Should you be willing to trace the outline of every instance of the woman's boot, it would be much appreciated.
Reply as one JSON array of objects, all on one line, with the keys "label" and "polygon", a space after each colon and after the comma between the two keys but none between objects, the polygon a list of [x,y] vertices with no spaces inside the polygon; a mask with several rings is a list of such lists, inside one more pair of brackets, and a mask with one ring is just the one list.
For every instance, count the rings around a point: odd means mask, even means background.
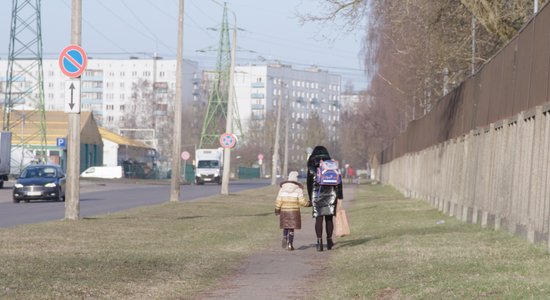
[{"label": "woman's boot", "polygon": [[327,250],[331,250],[334,244],[332,238],[327,238]]},{"label": "woman's boot", "polygon": [[323,247],[322,238],[317,238],[317,251],[323,251]]}]

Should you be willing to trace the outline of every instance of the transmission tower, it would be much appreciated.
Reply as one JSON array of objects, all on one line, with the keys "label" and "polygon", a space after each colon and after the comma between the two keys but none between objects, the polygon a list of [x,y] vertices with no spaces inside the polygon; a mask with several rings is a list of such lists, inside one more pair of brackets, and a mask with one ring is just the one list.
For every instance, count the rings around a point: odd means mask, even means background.
[{"label": "transmission tower", "polygon": [[[220,31],[220,37],[217,50],[217,58],[216,69],[211,73],[212,77],[208,79],[211,81],[210,90],[206,115],[204,121],[200,139],[199,148],[215,148],[219,147],[219,136],[225,132],[225,128],[227,113],[229,77],[231,58],[229,31],[227,16],[227,5],[225,2]],[[236,120],[233,123],[238,130],[242,133],[238,111],[237,102],[233,100],[234,106],[234,113],[233,118]]]},{"label": "transmission tower", "polygon": [[40,18],[41,0],[12,0],[12,13],[6,84],[3,112],[3,130],[12,132],[12,158],[14,157],[13,153],[20,150],[21,158],[18,162],[20,168],[24,166],[26,150],[35,150],[35,156],[29,159],[37,159],[43,162],[46,160],[46,150],[47,146],[46,135],[46,124],[44,98],[42,52],[41,17]]}]

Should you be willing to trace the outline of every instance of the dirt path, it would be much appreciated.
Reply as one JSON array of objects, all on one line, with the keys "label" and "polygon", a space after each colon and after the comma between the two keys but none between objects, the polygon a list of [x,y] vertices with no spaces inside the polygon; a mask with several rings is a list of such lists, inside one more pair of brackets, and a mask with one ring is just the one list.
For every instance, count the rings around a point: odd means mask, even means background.
[{"label": "dirt path", "polygon": [[[218,288],[202,295],[199,299],[205,300],[224,299],[311,299],[312,281],[317,281],[319,277],[327,275],[322,271],[325,267],[327,257],[334,251],[338,251],[338,243],[336,239],[334,249],[330,251],[316,252],[314,221],[310,214],[311,208],[302,208],[302,229],[296,231],[294,244],[296,249],[294,251],[282,250],[280,240],[280,234],[275,237],[272,246],[268,249],[250,256],[245,259],[240,267],[227,277]],[[353,185],[346,185],[344,192],[344,205],[347,206],[348,201],[354,198],[355,190]],[[326,243],[326,237],[323,242]]]}]

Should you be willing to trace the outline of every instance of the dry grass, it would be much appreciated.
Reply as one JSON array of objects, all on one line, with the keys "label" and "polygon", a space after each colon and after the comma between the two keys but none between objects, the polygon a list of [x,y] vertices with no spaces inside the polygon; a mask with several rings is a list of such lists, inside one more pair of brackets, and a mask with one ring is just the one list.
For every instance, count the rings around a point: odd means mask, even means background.
[{"label": "dry grass", "polygon": [[168,203],[156,206],[148,206],[102,217],[84,219],[77,222],[63,221],[24,226],[0,231],[0,299],[68,299],[83,298],[106,299],[188,299],[214,283],[229,271],[243,257],[266,246],[278,230],[278,220],[272,214],[275,189],[270,187],[227,196],[217,196],[190,203]]},{"label": "dry grass", "polygon": [[[443,215],[423,201],[406,199],[390,187],[374,186],[362,186],[357,192],[357,196],[348,212],[353,235],[338,240],[330,265],[328,282],[316,297],[322,299],[547,299],[550,294],[550,258],[544,245],[532,245],[505,232],[482,229],[477,225],[467,224]],[[442,219],[445,224],[436,224]]]},{"label": "dry grass", "polygon": [[[227,196],[217,196],[190,203],[168,203],[75,222],[60,221],[0,230],[0,299],[191,299],[214,286],[247,255],[267,248],[279,234],[278,220],[272,213],[276,187],[270,187]],[[318,293],[307,298],[335,299],[547,299],[550,292],[550,258],[544,245],[532,245],[507,233],[488,230],[444,216],[423,201],[406,199],[391,188],[379,186],[362,186],[357,189],[356,198],[347,209],[353,235],[338,240],[327,266],[316,285]],[[445,224],[436,224],[443,219]]]}]

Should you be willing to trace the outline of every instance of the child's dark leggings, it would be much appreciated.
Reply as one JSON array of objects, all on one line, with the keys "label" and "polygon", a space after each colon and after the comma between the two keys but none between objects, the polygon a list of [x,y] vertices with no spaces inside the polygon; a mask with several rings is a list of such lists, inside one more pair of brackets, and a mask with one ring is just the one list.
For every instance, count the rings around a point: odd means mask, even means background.
[{"label": "child's dark leggings", "polygon": [[294,234],[294,229],[290,229],[286,228],[283,231],[283,236],[288,238],[288,242],[291,243],[293,242]]},{"label": "child's dark leggings", "polygon": [[326,228],[327,238],[332,238],[333,230],[333,218],[332,214],[327,216],[319,216],[316,217],[315,228],[317,238],[322,238],[323,226],[323,217],[324,217],[326,225]]}]

